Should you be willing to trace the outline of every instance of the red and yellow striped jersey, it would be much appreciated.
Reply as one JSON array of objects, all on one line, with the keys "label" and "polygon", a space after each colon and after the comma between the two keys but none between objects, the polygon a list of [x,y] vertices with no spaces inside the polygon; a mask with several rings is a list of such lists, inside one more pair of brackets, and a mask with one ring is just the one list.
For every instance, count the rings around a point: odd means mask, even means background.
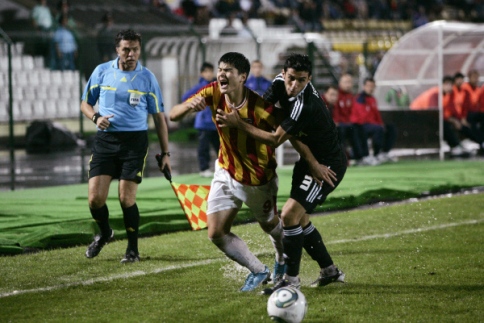
[{"label": "red and yellow striped jersey", "polygon": [[[277,164],[275,158],[274,148],[259,142],[247,135],[247,133],[234,128],[220,128],[217,124],[217,128],[220,138],[220,146],[218,160],[220,166],[228,171],[231,176],[237,181],[243,184],[256,186],[265,184],[271,180],[275,175],[275,171]],[[276,119],[274,115],[275,109],[270,103],[265,101],[253,91],[246,89],[246,103],[237,111],[242,119],[263,130],[268,131],[274,130],[276,126]],[[212,119],[216,124],[215,117],[217,108],[228,112],[233,110],[226,104],[225,95],[221,94],[217,82],[212,82],[200,90],[193,96],[186,101],[190,101],[196,95],[204,97],[207,105],[212,111]]]}]

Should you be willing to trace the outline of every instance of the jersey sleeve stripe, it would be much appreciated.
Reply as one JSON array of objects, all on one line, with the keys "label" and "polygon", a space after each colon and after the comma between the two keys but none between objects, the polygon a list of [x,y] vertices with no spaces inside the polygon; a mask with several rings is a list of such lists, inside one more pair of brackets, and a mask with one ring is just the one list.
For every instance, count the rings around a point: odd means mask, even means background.
[{"label": "jersey sleeve stripe", "polygon": [[158,114],[160,112],[160,108],[159,103],[157,96],[153,93],[151,92],[148,94],[153,97],[155,101],[156,106],[156,110]]}]

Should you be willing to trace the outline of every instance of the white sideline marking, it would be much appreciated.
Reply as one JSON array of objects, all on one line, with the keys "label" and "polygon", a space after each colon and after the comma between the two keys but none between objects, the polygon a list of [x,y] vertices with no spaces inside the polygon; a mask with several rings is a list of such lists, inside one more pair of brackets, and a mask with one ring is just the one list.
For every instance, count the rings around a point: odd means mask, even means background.
[{"label": "white sideline marking", "polygon": [[[95,283],[108,282],[119,279],[124,279],[160,273],[172,270],[182,269],[209,264],[226,260],[226,258],[222,258],[218,259],[212,259],[174,266],[170,266],[153,270],[148,272],[144,271],[137,271],[129,273],[103,277],[95,278],[80,282],[75,282],[39,288],[22,290],[17,290],[0,294],[0,298],[3,298],[17,295],[31,293],[46,292],[70,287],[94,285]],[[450,223],[428,227],[405,230],[398,232],[374,235],[364,236],[359,238],[349,239],[344,239],[332,241],[328,241],[327,244],[338,244],[363,241],[378,239],[383,238],[388,238],[403,235],[429,231],[436,230],[465,225],[477,224],[483,222],[484,222],[484,218],[477,220],[471,220],[460,222]]]},{"label": "white sideline marking", "polygon": [[388,238],[403,235],[429,231],[442,229],[464,225],[476,224],[479,223],[484,222],[484,219],[477,220],[470,220],[461,222],[451,223],[421,228],[411,229],[398,232],[374,235],[364,236],[359,238],[330,241],[325,244],[338,244],[343,243],[356,242],[370,240],[384,238]]}]

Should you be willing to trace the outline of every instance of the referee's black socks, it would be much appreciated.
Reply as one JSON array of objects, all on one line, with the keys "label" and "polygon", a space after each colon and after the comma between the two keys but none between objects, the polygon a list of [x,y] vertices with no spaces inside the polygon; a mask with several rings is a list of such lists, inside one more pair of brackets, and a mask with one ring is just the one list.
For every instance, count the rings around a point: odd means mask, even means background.
[{"label": "referee's black socks", "polygon": [[133,251],[138,255],[138,235],[139,221],[140,217],[138,208],[136,203],[130,207],[126,208],[122,208],[123,212],[124,225],[125,225],[128,241],[127,254],[129,251]]},{"label": "referee's black socks", "polygon": [[320,268],[325,268],[333,264],[333,262],[324,244],[321,236],[318,230],[310,222],[307,226],[303,228],[304,238],[304,248],[308,254],[312,257],[313,260],[317,261]]},{"label": "referee's black socks", "polygon": [[109,211],[106,204],[100,208],[96,209],[90,208],[90,210],[92,217],[95,221],[100,229],[101,235],[105,237],[110,237],[111,235],[111,229],[109,223]]}]

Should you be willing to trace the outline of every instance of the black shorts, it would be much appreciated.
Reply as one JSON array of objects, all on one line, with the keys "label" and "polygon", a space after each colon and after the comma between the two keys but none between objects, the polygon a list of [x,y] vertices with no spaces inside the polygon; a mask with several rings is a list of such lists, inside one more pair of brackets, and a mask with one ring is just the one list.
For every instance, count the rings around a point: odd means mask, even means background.
[{"label": "black shorts", "polygon": [[91,159],[89,165],[89,170],[88,177],[90,178],[101,175],[108,175],[113,178],[127,180],[132,180],[141,184],[146,158],[148,151],[148,140],[147,131],[125,132],[104,132],[98,131],[93,142]]},{"label": "black shorts", "polygon": [[299,160],[294,166],[290,196],[304,207],[307,213],[311,213],[316,207],[324,202],[329,194],[341,183],[347,168],[346,161],[339,161],[332,163],[321,163],[327,166],[336,173],[337,181],[332,183],[336,186],[334,187],[330,186],[329,184],[323,183],[321,187],[318,184],[312,177],[307,163],[303,160]]}]

